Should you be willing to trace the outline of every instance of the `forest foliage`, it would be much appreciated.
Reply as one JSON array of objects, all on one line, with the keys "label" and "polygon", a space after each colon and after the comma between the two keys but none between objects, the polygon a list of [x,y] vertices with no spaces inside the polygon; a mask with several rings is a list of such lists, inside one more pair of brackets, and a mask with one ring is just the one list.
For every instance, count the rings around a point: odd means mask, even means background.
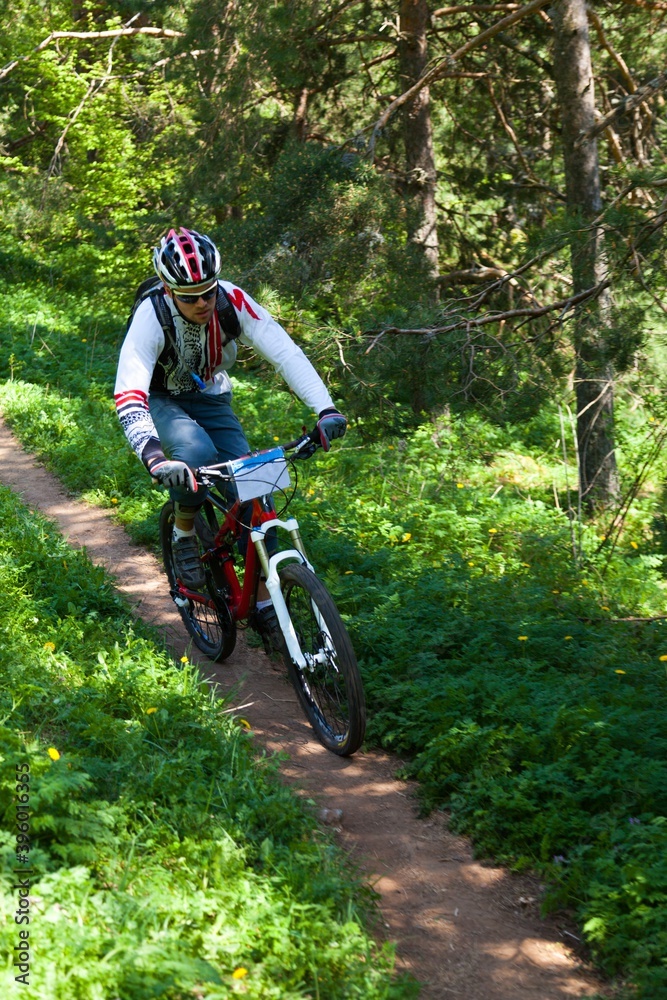
[{"label": "forest foliage", "polygon": [[[595,142],[601,203],[595,219],[576,213],[568,201],[561,102],[554,72],[556,22],[547,4],[463,4],[441,9],[423,2],[352,0],[152,3],[8,0],[2,15],[0,137],[2,408],[23,440],[44,456],[72,490],[113,508],[139,542],[154,544],[160,496],[124,444],[111,402],[115,361],[135,286],[150,270],[150,247],[174,223],[198,227],[218,240],[226,274],[258,297],[305,347],[351,420],[351,431],[332,461],[311,463],[296,502],[314,555],[349,622],[361,660],[371,708],[371,739],[402,752],[422,788],[425,808],[448,806],[456,827],[472,834],[481,852],[542,873],[548,882],[547,904],[573,910],[600,965],[649,998],[665,988],[666,901],[664,744],[658,715],[665,696],[664,581],[665,296],[665,5],[657,0],[595,2],[588,11],[597,114]],[[595,234],[602,239],[606,302],[597,327],[595,370],[608,372],[616,406],[612,441],[621,486],[591,511],[577,488],[577,325],[601,295],[575,300],[577,253]],[[237,367],[236,400],[254,446],[289,436],[310,417],[257,358],[247,355]],[[399,100],[412,81],[407,23],[421,9],[433,174],[414,148],[417,120]],[[425,217],[438,236],[435,272],[420,235]]]}]

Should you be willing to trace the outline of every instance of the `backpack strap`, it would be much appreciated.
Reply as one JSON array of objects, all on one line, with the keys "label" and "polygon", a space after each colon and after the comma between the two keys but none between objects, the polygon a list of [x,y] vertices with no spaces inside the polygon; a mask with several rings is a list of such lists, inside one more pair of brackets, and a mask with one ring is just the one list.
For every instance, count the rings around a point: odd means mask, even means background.
[{"label": "backpack strap", "polygon": [[144,280],[137,288],[131,311],[126,322],[126,334],[129,329],[135,314],[140,304],[154,292],[163,286],[160,280],[157,276],[153,276]]},{"label": "backpack strap", "polygon": [[175,330],[172,316],[162,291],[162,285],[160,282],[160,286],[150,291],[144,297],[150,298],[152,304],[159,322],[163,330],[166,339],[174,351],[178,354],[178,350],[175,341],[174,334]]},{"label": "backpack strap", "polygon": [[[219,321],[226,338],[226,343],[236,340],[242,332],[238,316],[234,307],[223,288],[219,286],[216,307]],[[161,326],[169,342],[175,350],[174,329],[173,318],[161,289],[161,284],[159,289],[152,290],[145,296],[150,298]]]},{"label": "backpack strap", "polygon": [[[174,347],[174,332],[173,319],[162,292],[162,282],[158,277],[154,276],[148,278],[139,285],[136,292],[132,310],[126,324],[127,331],[138,307],[146,298],[150,298],[161,326],[170,344]],[[231,301],[223,288],[219,284],[216,306],[219,321],[226,338],[226,343],[237,340],[242,331],[237,313]]]},{"label": "backpack strap", "polygon": [[226,336],[226,342],[237,340],[242,332],[239,319],[235,309],[227,294],[219,284],[216,306],[219,322]]}]

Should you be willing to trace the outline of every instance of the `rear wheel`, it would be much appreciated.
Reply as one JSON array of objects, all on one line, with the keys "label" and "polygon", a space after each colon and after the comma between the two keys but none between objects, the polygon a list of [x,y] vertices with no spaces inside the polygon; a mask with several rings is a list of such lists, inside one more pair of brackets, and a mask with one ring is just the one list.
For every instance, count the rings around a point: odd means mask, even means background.
[{"label": "rear wheel", "polygon": [[301,651],[306,660],[306,667],[301,669],[292,660],[285,648],[285,656],[290,676],[306,714],[316,734],[325,747],[338,755],[346,756],[355,752],[363,741],[365,729],[365,699],[355,654],[348,633],[331,596],[319,579],[303,564],[291,563],[280,569],[281,588],[297,637]]},{"label": "rear wheel", "polygon": [[174,520],[173,504],[168,501],[162,509],[160,517],[160,538],[164,564],[171,590],[183,621],[196,646],[212,660],[220,662],[229,657],[235,648],[236,640],[236,627],[222,593],[213,578],[210,568],[206,565],[207,589],[201,596],[201,601],[178,595],[178,582],[174,566],[172,550],[172,532]]}]

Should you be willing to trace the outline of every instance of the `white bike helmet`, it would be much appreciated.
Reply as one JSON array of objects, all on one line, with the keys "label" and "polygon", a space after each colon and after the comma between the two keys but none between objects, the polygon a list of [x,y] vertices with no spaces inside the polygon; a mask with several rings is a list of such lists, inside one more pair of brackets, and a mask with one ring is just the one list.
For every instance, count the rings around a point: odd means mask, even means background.
[{"label": "white bike helmet", "polygon": [[220,255],[215,245],[209,237],[181,227],[179,233],[174,229],[170,230],[153,253],[153,265],[157,275],[172,290],[198,290],[200,286],[210,286],[218,278],[220,270]]}]

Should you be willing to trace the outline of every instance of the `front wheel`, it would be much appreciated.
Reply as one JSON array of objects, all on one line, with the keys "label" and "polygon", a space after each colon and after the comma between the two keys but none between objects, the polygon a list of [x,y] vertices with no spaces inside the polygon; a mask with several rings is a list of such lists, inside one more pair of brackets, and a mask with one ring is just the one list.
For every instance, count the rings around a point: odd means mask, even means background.
[{"label": "front wheel", "polygon": [[348,633],[331,596],[319,579],[304,565],[290,562],[280,570],[281,589],[307,666],[299,669],[285,649],[285,658],[290,676],[309,721],[318,737],[326,748],[341,756],[351,755],[362,745],[365,731],[365,702],[363,688],[355,654]]},{"label": "front wheel", "polygon": [[178,596],[179,586],[173,561],[172,542],[172,534],[174,519],[173,505],[168,501],[162,508],[160,519],[160,538],[164,564],[171,590],[186,628],[198,648],[211,660],[219,662],[228,658],[234,650],[236,642],[236,625],[224,600],[215,584],[210,568],[206,566],[207,592],[200,595],[200,601],[190,597]]}]

